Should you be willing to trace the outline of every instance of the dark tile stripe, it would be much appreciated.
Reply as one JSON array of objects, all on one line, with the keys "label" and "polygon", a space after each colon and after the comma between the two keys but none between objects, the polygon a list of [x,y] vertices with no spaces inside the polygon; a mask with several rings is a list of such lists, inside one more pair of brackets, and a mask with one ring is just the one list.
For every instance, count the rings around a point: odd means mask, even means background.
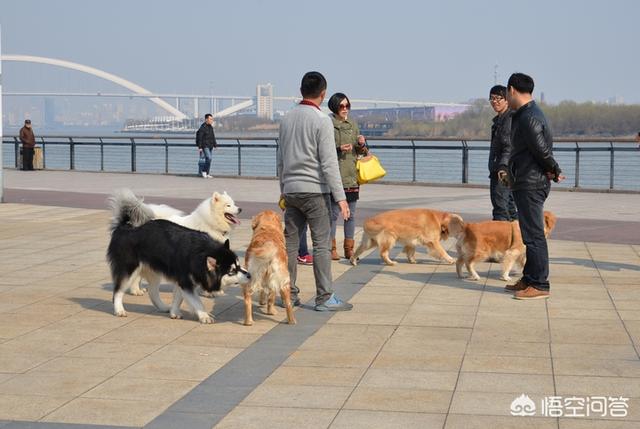
[{"label": "dark tile stripe", "polygon": [[[332,317],[334,313],[328,312],[317,312],[313,310],[312,300],[296,312],[297,325],[293,326],[282,323],[272,329],[169,408],[145,427],[151,429],[174,429],[179,422],[181,427],[198,428],[210,428],[217,424],[271,374],[310,337]],[[345,300],[349,300],[382,269],[376,253],[375,258],[363,260],[359,265],[348,270],[333,283],[338,296]]]}]

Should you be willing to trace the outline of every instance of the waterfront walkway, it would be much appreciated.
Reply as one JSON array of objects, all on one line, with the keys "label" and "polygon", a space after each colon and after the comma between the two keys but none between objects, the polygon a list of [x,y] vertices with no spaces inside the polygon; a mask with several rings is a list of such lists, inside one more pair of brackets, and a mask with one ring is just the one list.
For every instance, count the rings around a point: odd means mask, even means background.
[{"label": "waterfront walkway", "polygon": [[[5,170],[5,204],[0,205],[0,428],[68,428],[118,426],[160,428],[298,428],[638,428],[640,420],[640,196],[632,194],[553,192],[546,206],[560,218],[550,241],[552,296],[548,301],[518,302],[503,292],[496,264],[479,264],[480,282],[457,279],[453,266],[439,264],[421,251],[416,265],[407,264],[402,256],[395,267],[382,266],[375,251],[354,268],[344,260],[332,264],[337,292],[354,303],[354,311],[332,315],[299,308],[295,327],[283,323],[284,311],[276,316],[265,315],[256,305],[254,327],[242,326],[243,307],[238,288],[229,289],[226,295],[204,303],[215,314],[215,325],[201,325],[188,313],[179,322],[155,311],[147,297],[125,296],[126,319],[112,316],[111,282],[104,254],[109,238],[105,198],[116,188],[129,187],[148,202],[164,202],[189,211],[214,190],[228,192],[243,209],[243,224],[232,234],[232,246],[242,256],[251,236],[249,217],[265,208],[276,209],[279,188],[274,180],[221,179],[132,174]],[[459,213],[467,220],[488,219],[490,206],[487,189],[385,185],[364,186],[358,212],[360,220],[378,211],[402,207],[430,207]],[[537,406],[532,417],[511,416],[512,401],[524,394]],[[313,299],[312,268],[301,267],[299,284],[304,302]],[[628,398],[625,418],[612,416],[610,407],[622,404],[618,397]],[[540,408],[545,397],[561,397],[554,414]],[[163,299],[169,301],[171,288],[163,285]],[[605,404],[604,414],[592,405]],[[454,254],[452,239],[445,246]]]}]

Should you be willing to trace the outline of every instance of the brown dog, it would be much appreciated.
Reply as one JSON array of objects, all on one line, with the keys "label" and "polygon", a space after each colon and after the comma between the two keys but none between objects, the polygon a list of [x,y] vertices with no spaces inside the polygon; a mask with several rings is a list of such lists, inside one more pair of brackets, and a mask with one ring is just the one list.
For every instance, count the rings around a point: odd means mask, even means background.
[{"label": "brown dog", "polygon": [[268,210],[260,213],[252,219],[253,236],[245,255],[245,264],[251,276],[251,281],[243,285],[243,290],[245,306],[245,325],[249,326],[253,324],[252,309],[252,293],[259,289],[261,293],[260,304],[267,305],[266,313],[270,315],[277,314],[274,303],[276,291],[279,291],[285,307],[289,324],[296,324],[290,297],[290,278],[287,267],[287,255],[281,218],[276,212]]},{"label": "brown dog", "polygon": [[[450,234],[457,237],[456,247],[458,255],[456,263],[456,270],[459,277],[463,279],[462,266],[464,264],[469,274],[469,280],[478,280],[480,277],[474,268],[476,263],[485,261],[502,262],[502,271],[500,279],[505,280],[511,280],[509,274],[516,263],[522,268],[526,261],[526,249],[522,239],[518,221],[489,221],[477,223],[461,223],[456,220],[450,223]],[[556,223],[556,216],[548,211],[544,211],[545,237],[549,236]]]},{"label": "brown dog", "polygon": [[449,223],[456,218],[460,224],[464,222],[458,215],[429,209],[400,209],[381,213],[366,220],[363,227],[364,230],[362,240],[350,260],[352,265],[356,265],[359,256],[366,250],[376,246],[379,247],[380,256],[387,265],[393,265],[397,263],[389,258],[389,250],[393,248],[397,241],[404,245],[404,251],[407,255],[408,263],[416,263],[415,254],[417,245],[424,245],[440,259],[450,264],[455,262],[442,247],[439,240],[446,240],[449,235]]}]

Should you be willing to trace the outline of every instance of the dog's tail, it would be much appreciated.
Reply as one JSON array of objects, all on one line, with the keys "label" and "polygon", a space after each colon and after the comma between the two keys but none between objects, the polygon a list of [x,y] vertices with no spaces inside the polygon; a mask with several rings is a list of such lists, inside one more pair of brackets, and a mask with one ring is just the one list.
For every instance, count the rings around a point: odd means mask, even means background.
[{"label": "dog's tail", "polygon": [[116,191],[108,198],[109,207],[112,213],[111,224],[111,231],[122,225],[128,224],[134,227],[139,226],[149,221],[154,219],[154,214],[152,210],[144,204],[142,199],[139,199],[129,188],[124,188]]}]

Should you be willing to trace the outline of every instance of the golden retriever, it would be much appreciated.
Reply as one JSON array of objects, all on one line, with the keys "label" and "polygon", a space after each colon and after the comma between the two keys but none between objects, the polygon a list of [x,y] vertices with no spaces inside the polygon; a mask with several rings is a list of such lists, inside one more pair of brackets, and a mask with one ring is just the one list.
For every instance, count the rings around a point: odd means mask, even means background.
[{"label": "golden retriever", "polygon": [[416,263],[415,254],[417,245],[423,245],[438,258],[450,264],[454,263],[454,259],[441,247],[440,240],[448,240],[449,232],[449,223],[454,219],[458,219],[460,224],[464,221],[458,215],[435,210],[414,208],[415,209],[401,209],[384,212],[365,220],[363,227],[364,230],[362,240],[350,260],[352,265],[357,265],[358,258],[365,250],[378,246],[382,260],[388,265],[393,265],[397,263],[389,258],[389,251],[398,242],[404,245],[404,251],[407,255],[408,263]]},{"label": "golden retriever", "polygon": [[[456,248],[458,255],[456,263],[456,270],[459,277],[463,279],[462,266],[464,264],[469,274],[469,280],[478,280],[480,277],[475,269],[475,263],[488,261],[495,262],[502,262],[502,270],[500,279],[510,281],[510,272],[516,263],[522,268],[526,261],[526,248],[523,243],[518,221],[489,221],[477,223],[461,223],[456,220],[450,223],[450,234],[457,238]],[[549,236],[556,223],[556,216],[548,211],[544,211],[544,227],[545,237]]]},{"label": "golden retriever", "polygon": [[245,306],[245,326],[253,326],[252,305],[252,295],[257,289],[261,292],[260,305],[267,304],[266,313],[270,315],[277,314],[274,303],[276,291],[279,291],[285,307],[289,324],[296,324],[290,297],[290,278],[287,267],[287,255],[281,218],[275,211],[267,210],[255,216],[252,220],[253,235],[245,256],[245,265],[251,276],[251,280],[243,285],[243,291]]}]

